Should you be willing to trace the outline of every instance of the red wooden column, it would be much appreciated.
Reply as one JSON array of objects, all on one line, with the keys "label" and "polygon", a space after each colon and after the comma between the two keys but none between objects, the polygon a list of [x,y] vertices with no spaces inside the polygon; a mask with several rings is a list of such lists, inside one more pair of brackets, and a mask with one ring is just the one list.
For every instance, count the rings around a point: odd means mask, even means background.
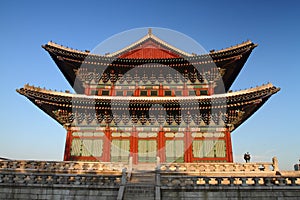
[{"label": "red wooden column", "polygon": [[114,83],[112,83],[111,88],[110,96],[111,95],[112,96],[116,96],[115,90],[115,86]]},{"label": "red wooden column", "polygon": [[192,162],[192,140],[191,133],[189,129],[189,127],[187,128],[186,129],[184,133],[185,145],[184,160],[184,161],[190,163],[188,162]]},{"label": "red wooden column", "polygon": [[214,82],[212,81],[210,81],[208,85],[208,95],[213,95],[214,93]]},{"label": "red wooden column", "polygon": [[65,145],[64,160],[65,161],[69,161],[70,159],[71,152],[72,136],[73,131],[69,128],[67,128],[66,142]]},{"label": "red wooden column", "polygon": [[137,134],[138,136],[136,129],[137,128],[133,126],[132,129],[130,139],[130,156],[131,156],[133,160],[133,164],[137,164],[138,162],[138,139]]},{"label": "red wooden column", "polygon": [[109,126],[106,126],[105,131],[104,129],[104,134],[105,136],[103,140],[103,154],[102,161],[106,162],[110,162],[111,160],[111,158],[110,153],[111,149],[112,135],[111,137],[112,132]]},{"label": "red wooden column", "polygon": [[231,137],[231,131],[230,133],[229,128],[226,128],[226,131],[223,133],[225,133],[226,147],[226,156],[227,162],[233,162],[232,148]]},{"label": "red wooden column", "polygon": [[184,84],[183,92],[183,96],[188,96],[188,91],[186,82],[182,83]]},{"label": "red wooden column", "polygon": [[158,96],[164,96],[163,85],[160,83],[159,85]]},{"label": "red wooden column", "polygon": [[91,95],[90,87],[86,85],[84,94],[87,95]]},{"label": "red wooden column", "polygon": [[157,156],[160,157],[160,162],[166,162],[165,144],[165,133],[162,129],[162,127],[158,133],[157,142],[158,145],[157,146],[158,150],[157,148]]},{"label": "red wooden column", "polygon": [[134,96],[140,96],[140,89],[137,83],[136,84],[134,94]]}]

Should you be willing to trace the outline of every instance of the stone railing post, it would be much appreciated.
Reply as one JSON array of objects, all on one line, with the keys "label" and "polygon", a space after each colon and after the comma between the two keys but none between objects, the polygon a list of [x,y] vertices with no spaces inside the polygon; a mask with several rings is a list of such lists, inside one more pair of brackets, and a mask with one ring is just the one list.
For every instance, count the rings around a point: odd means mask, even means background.
[{"label": "stone railing post", "polygon": [[264,179],[264,184],[267,186],[271,186],[272,184],[272,178],[270,177],[266,177],[262,178]]},{"label": "stone railing post", "polygon": [[161,182],[160,169],[160,165],[158,165],[155,170],[155,185],[156,183],[155,190],[155,200],[160,200],[161,198]]},{"label": "stone railing post", "polygon": [[155,172],[155,180],[156,186],[161,186],[161,179],[160,172],[160,168],[156,167]]},{"label": "stone railing post", "polygon": [[157,155],[156,166],[159,170],[161,166],[160,161],[160,157],[158,156]]},{"label": "stone railing post", "polygon": [[123,167],[122,172],[121,185],[125,185],[127,181],[126,176],[126,170],[128,169],[124,168]]},{"label": "stone railing post", "polygon": [[[118,200],[123,200],[123,198],[125,190],[125,185],[123,185],[121,184],[119,188],[117,199]],[[123,177],[122,175],[122,179],[123,181]]]},{"label": "stone railing post", "polygon": [[131,155],[129,158],[129,163],[127,176],[128,180],[130,180],[132,172],[133,164],[133,158]]},{"label": "stone railing post", "polygon": [[246,177],[242,177],[241,179],[240,177],[241,183],[242,181],[241,185],[243,186],[247,186],[247,178]]},{"label": "stone railing post", "polygon": [[286,184],[286,179],[283,177],[278,177],[277,181],[278,179],[278,185],[281,186],[285,186]]},{"label": "stone railing post", "polygon": [[273,165],[273,171],[279,171],[278,162],[278,161],[277,157],[273,157],[272,159]]},{"label": "stone railing post", "polygon": [[252,179],[254,182],[254,186],[258,186],[259,184],[260,177],[259,179],[259,177],[255,177]]}]

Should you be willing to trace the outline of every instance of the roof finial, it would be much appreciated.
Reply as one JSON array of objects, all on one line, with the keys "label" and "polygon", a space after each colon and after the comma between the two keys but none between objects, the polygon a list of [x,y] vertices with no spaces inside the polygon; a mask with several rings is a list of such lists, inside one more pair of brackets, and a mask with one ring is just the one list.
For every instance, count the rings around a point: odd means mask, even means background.
[{"label": "roof finial", "polygon": [[148,35],[152,35],[152,28],[148,28]]}]

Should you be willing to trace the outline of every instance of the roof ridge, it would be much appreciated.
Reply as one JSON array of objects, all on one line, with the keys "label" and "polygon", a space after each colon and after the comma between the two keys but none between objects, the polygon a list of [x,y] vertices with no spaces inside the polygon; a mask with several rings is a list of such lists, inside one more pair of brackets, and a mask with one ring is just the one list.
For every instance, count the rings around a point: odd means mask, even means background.
[{"label": "roof ridge", "polygon": [[[45,45],[43,45],[43,47],[47,45],[50,46],[62,49],[68,51],[74,52],[76,53],[80,53],[88,55],[90,54],[90,52],[86,50],[84,51],[76,49],[75,49],[59,44],[52,41],[50,41]],[[97,55],[96,53],[95,55]]]},{"label": "roof ridge", "polygon": [[[187,54],[187,57],[201,56],[197,54],[196,55],[185,52],[171,45],[157,37],[151,33],[150,35],[149,33],[137,41],[128,46],[121,49],[113,53],[107,54],[108,55],[94,54],[87,50],[83,51],[81,50],[75,49],[50,41],[45,45],[43,45],[44,49],[46,45],[61,49],[62,49],[67,51],[86,55],[93,56],[99,56],[105,58],[112,58],[120,53],[129,49],[150,38],[155,39],[155,40],[163,45],[167,46],[168,48],[172,48],[178,52],[179,53],[183,54]],[[250,45],[254,47],[258,46],[258,44],[255,44],[250,40],[245,41],[247,42],[243,42],[239,44],[229,47],[219,50],[214,50],[207,53],[206,55],[212,56],[212,55],[221,53],[229,51],[243,47]]]},{"label": "roof ridge", "polygon": [[239,44],[238,44],[222,49],[214,51],[211,51],[210,54],[216,54],[228,51],[239,48],[249,45],[251,45],[251,43],[254,47],[258,46],[258,44],[254,44],[251,40],[248,40],[243,42]]},{"label": "roof ridge", "polygon": [[174,50],[174,51],[179,53],[185,56],[189,56],[187,57],[193,56],[193,54],[188,53],[164,41],[152,33],[152,29],[149,29],[147,34],[135,42],[115,52],[111,53],[105,56],[109,57],[113,57],[120,54],[121,53],[136,46],[140,44],[148,39],[152,39],[157,42],[169,48]]}]

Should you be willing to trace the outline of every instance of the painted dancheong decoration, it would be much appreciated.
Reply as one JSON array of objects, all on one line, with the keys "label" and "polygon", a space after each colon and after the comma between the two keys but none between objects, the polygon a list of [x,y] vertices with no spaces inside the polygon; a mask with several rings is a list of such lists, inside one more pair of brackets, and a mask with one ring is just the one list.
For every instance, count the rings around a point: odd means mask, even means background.
[{"label": "painted dancheong decoration", "polygon": [[64,161],[84,161],[127,162],[131,156],[134,164],[141,163],[156,162],[158,157],[161,162],[233,162],[231,138],[231,133],[267,101],[267,99],[280,90],[271,84],[267,84],[253,88],[234,92],[230,91],[231,86],[253,50],[257,45],[249,41],[225,49],[213,51],[203,55],[199,55],[185,52],[167,43],[154,35],[150,29],[146,35],[136,42],[116,52],[103,55],[93,54],[89,51],[79,51],[50,42],[42,46],[50,55],[76,93],[53,91],[27,85],[17,91],[26,97],[64,127],[67,131]]}]

